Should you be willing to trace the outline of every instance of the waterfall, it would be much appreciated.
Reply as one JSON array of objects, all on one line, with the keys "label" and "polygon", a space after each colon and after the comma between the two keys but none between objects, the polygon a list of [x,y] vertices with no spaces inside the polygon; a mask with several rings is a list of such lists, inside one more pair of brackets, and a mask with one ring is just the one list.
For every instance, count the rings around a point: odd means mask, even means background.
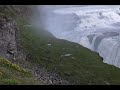
[{"label": "waterfall", "polygon": [[[58,38],[67,40],[73,42],[78,43],[83,46],[90,49],[91,50],[97,52],[103,58],[103,62],[106,63],[113,65],[120,68],[120,29],[120,10],[119,8],[120,6],[107,6],[103,5],[105,6],[95,6],[77,7],[65,8],[53,10],[52,15],[53,13],[53,17],[51,19],[51,24],[50,24],[52,28],[48,30]],[[54,28],[54,32],[53,30]]]}]

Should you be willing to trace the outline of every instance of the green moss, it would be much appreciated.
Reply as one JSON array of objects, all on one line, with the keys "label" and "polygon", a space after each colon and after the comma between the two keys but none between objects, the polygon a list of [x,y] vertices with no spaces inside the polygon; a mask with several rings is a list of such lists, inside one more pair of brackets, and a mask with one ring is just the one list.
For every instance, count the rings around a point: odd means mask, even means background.
[{"label": "green moss", "polygon": [[0,64],[1,64],[13,69],[23,73],[25,75],[30,76],[31,74],[31,73],[25,70],[17,65],[12,63],[8,60],[3,60],[1,57],[0,60]]}]

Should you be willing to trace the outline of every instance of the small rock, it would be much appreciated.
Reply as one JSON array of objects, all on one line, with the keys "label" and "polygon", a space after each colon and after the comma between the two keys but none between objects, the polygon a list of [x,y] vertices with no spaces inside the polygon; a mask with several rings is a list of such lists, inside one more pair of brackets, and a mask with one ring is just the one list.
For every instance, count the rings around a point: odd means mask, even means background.
[{"label": "small rock", "polygon": [[72,57],[72,59],[77,59],[74,57]]},{"label": "small rock", "polygon": [[51,46],[51,44],[46,44],[49,46]]},{"label": "small rock", "polygon": [[2,72],[0,72],[0,75],[2,75]]},{"label": "small rock", "polygon": [[73,54],[66,54],[63,56],[71,56]]},{"label": "small rock", "polygon": [[106,81],[104,82],[108,85],[109,85],[111,84]]},{"label": "small rock", "polygon": [[53,83],[50,79],[49,81],[51,85]]}]

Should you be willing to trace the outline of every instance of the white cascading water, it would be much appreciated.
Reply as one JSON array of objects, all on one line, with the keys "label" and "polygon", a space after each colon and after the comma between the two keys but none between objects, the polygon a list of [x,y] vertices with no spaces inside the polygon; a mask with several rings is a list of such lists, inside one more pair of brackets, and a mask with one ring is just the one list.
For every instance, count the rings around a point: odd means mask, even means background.
[{"label": "white cascading water", "polygon": [[107,6],[94,6],[78,7],[64,8],[60,9],[56,9],[51,12],[53,12],[52,15],[53,17],[46,22],[50,23],[51,21],[51,24],[47,24],[49,28],[49,31],[56,37],[60,39],[64,39],[73,42],[78,43],[83,46],[90,49],[91,50],[96,52],[104,59],[103,62],[106,63],[113,65],[120,68],[120,6],[109,5]]}]

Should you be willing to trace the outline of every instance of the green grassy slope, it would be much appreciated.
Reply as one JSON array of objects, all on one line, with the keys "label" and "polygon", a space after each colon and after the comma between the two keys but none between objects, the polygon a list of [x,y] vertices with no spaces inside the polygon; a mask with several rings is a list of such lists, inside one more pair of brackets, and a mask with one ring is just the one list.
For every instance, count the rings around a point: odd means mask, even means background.
[{"label": "green grassy slope", "polygon": [[34,85],[39,84],[37,85],[42,85],[43,83],[38,80],[36,79],[38,78],[33,77],[31,73],[21,67],[17,66],[19,65],[14,64],[9,61],[2,58],[0,58],[0,85]]},{"label": "green grassy slope", "polygon": [[[39,63],[39,64],[44,66],[49,71],[53,71],[57,73],[63,77],[65,79],[75,84],[115,84],[120,84],[120,69],[117,68],[111,65],[106,64],[102,62],[102,58],[96,53],[89,50],[83,47],[78,44],[54,38],[51,34],[46,31],[42,30],[36,30],[32,27],[24,27],[20,26],[21,30],[21,35],[22,43],[24,47],[24,50],[31,56],[29,59],[30,62],[35,63]],[[73,55],[67,57],[63,56],[63,57],[61,56],[66,54],[71,54]],[[47,45],[47,44],[51,44],[52,45]]]}]

